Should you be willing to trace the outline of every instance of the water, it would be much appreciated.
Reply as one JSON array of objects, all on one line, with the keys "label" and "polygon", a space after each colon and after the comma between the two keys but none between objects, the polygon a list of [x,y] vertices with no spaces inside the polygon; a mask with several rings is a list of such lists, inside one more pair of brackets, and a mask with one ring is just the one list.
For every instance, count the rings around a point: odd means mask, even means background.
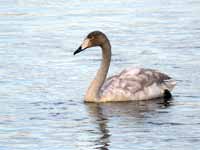
[{"label": "water", "polygon": [[[200,2],[196,0],[167,1],[163,0],[141,0],[91,1],[81,0],[76,2],[61,0],[0,0],[0,150],[67,150],[77,149],[84,150],[93,149],[112,150],[123,149],[128,150],[132,149],[147,150],[189,150],[200,149],[200,58]],[[73,52],[81,43],[86,34],[94,30],[101,30],[107,34],[112,44],[113,54],[113,59],[109,74],[115,74],[125,67],[136,66],[151,68],[155,68],[167,73],[176,79],[178,84],[173,93],[173,100],[166,102],[162,100],[134,102],[95,104],[87,104],[83,103],[84,92],[95,74],[100,62],[100,48],[91,48],[79,55],[73,56]]]}]

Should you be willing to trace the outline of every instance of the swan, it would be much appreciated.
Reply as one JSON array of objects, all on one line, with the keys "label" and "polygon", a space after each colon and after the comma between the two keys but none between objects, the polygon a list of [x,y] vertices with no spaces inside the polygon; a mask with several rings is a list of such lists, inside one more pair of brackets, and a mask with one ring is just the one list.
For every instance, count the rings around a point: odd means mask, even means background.
[{"label": "swan", "polygon": [[103,32],[99,31],[94,31],[89,33],[84,40],[78,49],[74,53],[74,55],[88,48],[97,46],[101,47],[102,51],[102,61],[99,69],[95,77],[91,83],[88,89],[84,98],[85,102],[101,102],[122,101],[145,100],[153,99],[172,95],[170,93],[176,84],[176,81],[167,75],[156,70],[151,69],[139,68],[135,68],[125,69],[120,73],[116,75],[110,77],[106,79],[107,74],[109,69],[111,58],[112,53],[111,52],[111,45],[108,38]]}]

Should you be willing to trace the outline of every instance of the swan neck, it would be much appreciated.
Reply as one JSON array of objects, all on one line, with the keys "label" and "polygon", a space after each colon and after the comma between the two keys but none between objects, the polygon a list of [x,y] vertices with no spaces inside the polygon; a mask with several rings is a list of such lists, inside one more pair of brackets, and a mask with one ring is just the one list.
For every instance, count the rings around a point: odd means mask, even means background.
[{"label": "swan neck", "polygon": [[107,75],[109,69],[111,58],[111,46],[109,40],[107,39],[105,43],[100,46],[102,50],[102,60],[99,70],[98,70],[96,75],[94,79],[91,83],[86,94],[85,99],[87,101],[96,101],[100,100],[101,96],[100,90],[101,90],[102,85],[103,85]]}]

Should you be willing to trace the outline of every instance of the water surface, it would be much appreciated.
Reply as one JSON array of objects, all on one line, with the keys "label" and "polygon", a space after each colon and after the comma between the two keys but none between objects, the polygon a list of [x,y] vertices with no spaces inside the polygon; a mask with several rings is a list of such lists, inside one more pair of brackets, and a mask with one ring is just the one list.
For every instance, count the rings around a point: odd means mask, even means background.
[{"label": "water surface", "polygon": [[[196,0],[169,1],[163,0],[141,0],[91,1],[82,0],[74,2],[63,0],[0,0],[0,150],[64,150],[79,149],[84,150],[93,149],[112,150],[121,149],[128,150],[132,149],[147,150],[189,150],[200,149],[200,58],[200,2]],[[105,32],[111,41],[113,52],[112,62],[109,75],[119,72],[123,68],[132,66],[158,69],[169,74],[177,80],[177,86],[173,92],[174,98],[170,101],[159,100],[149,101],[120,103],[88,104],[83,103],[84,92],[95,74],[100,62],[101,54],[99,48],[92,48],[75,57],[71,54],[79,46],[86,34],[94,30],[100,30]]]}]

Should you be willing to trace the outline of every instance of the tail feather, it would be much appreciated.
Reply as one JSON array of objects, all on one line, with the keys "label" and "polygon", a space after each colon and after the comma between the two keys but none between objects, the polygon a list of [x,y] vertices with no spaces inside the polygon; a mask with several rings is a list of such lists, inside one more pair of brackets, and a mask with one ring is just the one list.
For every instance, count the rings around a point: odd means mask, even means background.
[{"label": "tail feather", "polygon": [[174,90],[173,89],[176,85],[176,81],[174,79],[170,79],[168,80],[164,80],[164,85],[163,83],[164,87],[162,88],[169,90],[170,91]]}]

